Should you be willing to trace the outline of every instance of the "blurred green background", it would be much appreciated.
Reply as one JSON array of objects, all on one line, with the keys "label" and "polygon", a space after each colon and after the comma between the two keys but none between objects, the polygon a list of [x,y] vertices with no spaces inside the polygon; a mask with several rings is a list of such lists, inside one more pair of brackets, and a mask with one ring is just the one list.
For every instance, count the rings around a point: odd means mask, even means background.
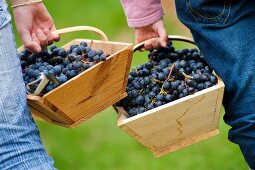
[{"label": "blurred green background", "polygon": [[[243,170],[248,169],[246,164],[237,145],[230,143],[227,139],[227,132],[229,128],[223,121],[221,116],[220,125],[220,130],[221,134],[204,142],[192,146],[181,150],[160,158],[154,158],[152,153],[117,127],[117,115],[111,107],[106,110],[98,114],[92,119],[74,129],[68,129],[42,122],[37,122],[43,142],[49,154],[55,161],[55,166],[61,170],[138,170],[185,170],[189,169],[202,170]],[[57,28],[61,28],[79,25],[87,25],[97,27],[105,32],[111,41],[134,42],[134,30],[127,27],[125,16],[119,1],[113,0],[96,1],[94,0],[77,0],[73,1],[67,0],[56,1],[48,0],[43,0],[54,20]],[[173,34],[190,36],[189,31],[182,25],[181,25],[176,17],[173,1],[163,1],[166,14],[165,18],[166,24],[169,34]],[[63,35],[58,45],[62,45],[71,40],[77,38],[88,38],[99,39],[95,34],[84,32]],[[146,54],[135,55],[133,61],[133,66],[141,63],[146,60]],[[15,31],[18,46],[20,46],[21,42]],[[186,45],[178,46],[180,48]],[[225,113],[222,109],[222,115]]]}]

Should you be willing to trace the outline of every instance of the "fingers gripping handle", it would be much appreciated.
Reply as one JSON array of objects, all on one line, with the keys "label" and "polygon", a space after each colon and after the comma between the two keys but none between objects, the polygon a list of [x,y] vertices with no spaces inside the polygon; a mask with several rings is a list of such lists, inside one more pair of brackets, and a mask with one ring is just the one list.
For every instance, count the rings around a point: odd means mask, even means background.
[{"label": "fingers gripping handle", "polygon": [[[193,39],[191,38],[186,37],[182,36],[174,35],[169,35],[168,38],[168,40],[175,41],[179,41],[191,43],[191,44],[196,45]],[[142,48],[146,42],[159,39],[160,38],[151,38],[153,39],[149,39],[140,43],[138,43],[138,44],[134,46],[134,52]]]}]

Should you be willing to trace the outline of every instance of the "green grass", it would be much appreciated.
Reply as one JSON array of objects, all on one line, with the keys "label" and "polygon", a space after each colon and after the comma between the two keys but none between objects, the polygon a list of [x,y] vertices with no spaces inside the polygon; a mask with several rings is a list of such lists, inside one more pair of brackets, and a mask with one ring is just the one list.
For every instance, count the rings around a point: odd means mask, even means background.
[{"label": "green grass", "polygon": [[[204,142],[189,147],[160,158],[154,158],[152,154],[144,147],[117,127],[117,116],[112,107],[98,114],[92,119],[74,129],[67,129],[42,122],[37,122],[39,127],[43,143],[46,147],[47,151],[53,158],[58,169],[65,170],[123,170],[186,170],[190,169],[201,170],[246,170],[247,166],[237,145],[230,143],[227,139],[228,126],[224,124],[222,117],[220,123],[220,130],[221,134]],[[127,27],[124,14],[119,1],[114,0],[94,1],[96,0],[56,1],[46,0],[44,1],[56,23],[57,28],[61,28],[78,25],[86,25],[95,26],[103,30],[109,36],[110,40],[117,41],[133,42],[134,38],[133,30]],[[91,33],[81,32],[63,35],[59,46],[73,39],[82,37],[87,38],[93,38],[97,39],[98,37]],[[133,62],[133,66],[143,63],[146,59],[145,54],[139,53],[134,56]],[[182,31],[174,27],[166,20],[167,26],[171,34],[182,34]],[[18,45],[22,44],[15,31]],[[178,47],[183,48],[187,46],[183,44],[178,44]]]}]

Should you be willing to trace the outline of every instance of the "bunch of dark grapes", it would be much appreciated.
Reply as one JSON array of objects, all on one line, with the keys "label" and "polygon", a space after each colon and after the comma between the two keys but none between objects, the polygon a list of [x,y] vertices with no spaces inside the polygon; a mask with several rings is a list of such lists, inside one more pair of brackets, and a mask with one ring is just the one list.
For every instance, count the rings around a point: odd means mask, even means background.
[{"label": "bunch of dark grapes", "polygon": [[176,50],[173,46],[171,42],[169,42],[167,47],[152,51],[148,55],[149,61],[132,69],[128,77],[128,84],[126,89],[128,96],[115,104],[118,106],[122,106],[126,110],[130,117],[131,117],[144,112],[189,95],[210,87],[218,83],[217,77],[213,73],[212,69],[208,65],[205,60],[203,55],[201,55],[197,49],[190,49]]},{"label": "bunch of dark grapes", "polygon": [[[34,81],[40,77],[41,73],[44,73],[45,75],[50,74],[56,77],[60,85],[66,82],[77,75],[90,68],[100,61],[105,61],[109,55],[104,54],[102,50],[97,51],[92,49],[88,46],[86,42],[82,42],[78,45],[71,45],[67,51],[63,48],[59,48],[55,45],[50,46],[50,48],[36,54],[31,52],[26,49],[19,53],[19,56],[21,64],[25,85]],[[41,94],[42,95],[53,90],[57,85],[50,82],[43,90]],[[31,88],[34,88],[31,90],[35,90],[38,86],[39,82]]]}]

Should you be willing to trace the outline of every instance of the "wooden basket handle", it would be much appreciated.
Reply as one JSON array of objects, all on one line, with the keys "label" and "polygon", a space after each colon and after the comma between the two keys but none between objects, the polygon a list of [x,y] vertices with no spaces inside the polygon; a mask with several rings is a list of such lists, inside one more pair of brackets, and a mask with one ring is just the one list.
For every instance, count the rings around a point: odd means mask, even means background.
[{"label": "wooden basket handle", "polygon": [[[175,35],[169,35],[168,38],[168,40],[175,41],[181,41],[190,43],[194,45],[196,45],[193,39],[188,37],[181,36]],[[134,46],[134,52],[142,48],[146,42],[153,40],[157,40],[160,38],[152,38],[150,39],[149,39],[137,44],[137,45]]]},{"label": "wooden basket handle", "polygon": [[[76,27],[72,27],[60,29],[52,32],[54,34],[61,34],[73,32],[82,31],[91,31],[99,35],[102,41],[108,41],[108,38],[105,33],[101,30],[97,28],[89,26],[74,26]],[[22,47],[21,45],[18,49],[19,52],[23,50],[24,48],[23,44]]]},{"label": "wooden basket handle", "polygon": [[73,32],[82,31],[91,31],[99,35],[101,39],[101,40],[106,41],[108,41],[108,38],[104,32],[97,28],[89,26],[74,26],[76,27],[72,27],[60,29],[52,32],[54,34],[61,34]]}]

